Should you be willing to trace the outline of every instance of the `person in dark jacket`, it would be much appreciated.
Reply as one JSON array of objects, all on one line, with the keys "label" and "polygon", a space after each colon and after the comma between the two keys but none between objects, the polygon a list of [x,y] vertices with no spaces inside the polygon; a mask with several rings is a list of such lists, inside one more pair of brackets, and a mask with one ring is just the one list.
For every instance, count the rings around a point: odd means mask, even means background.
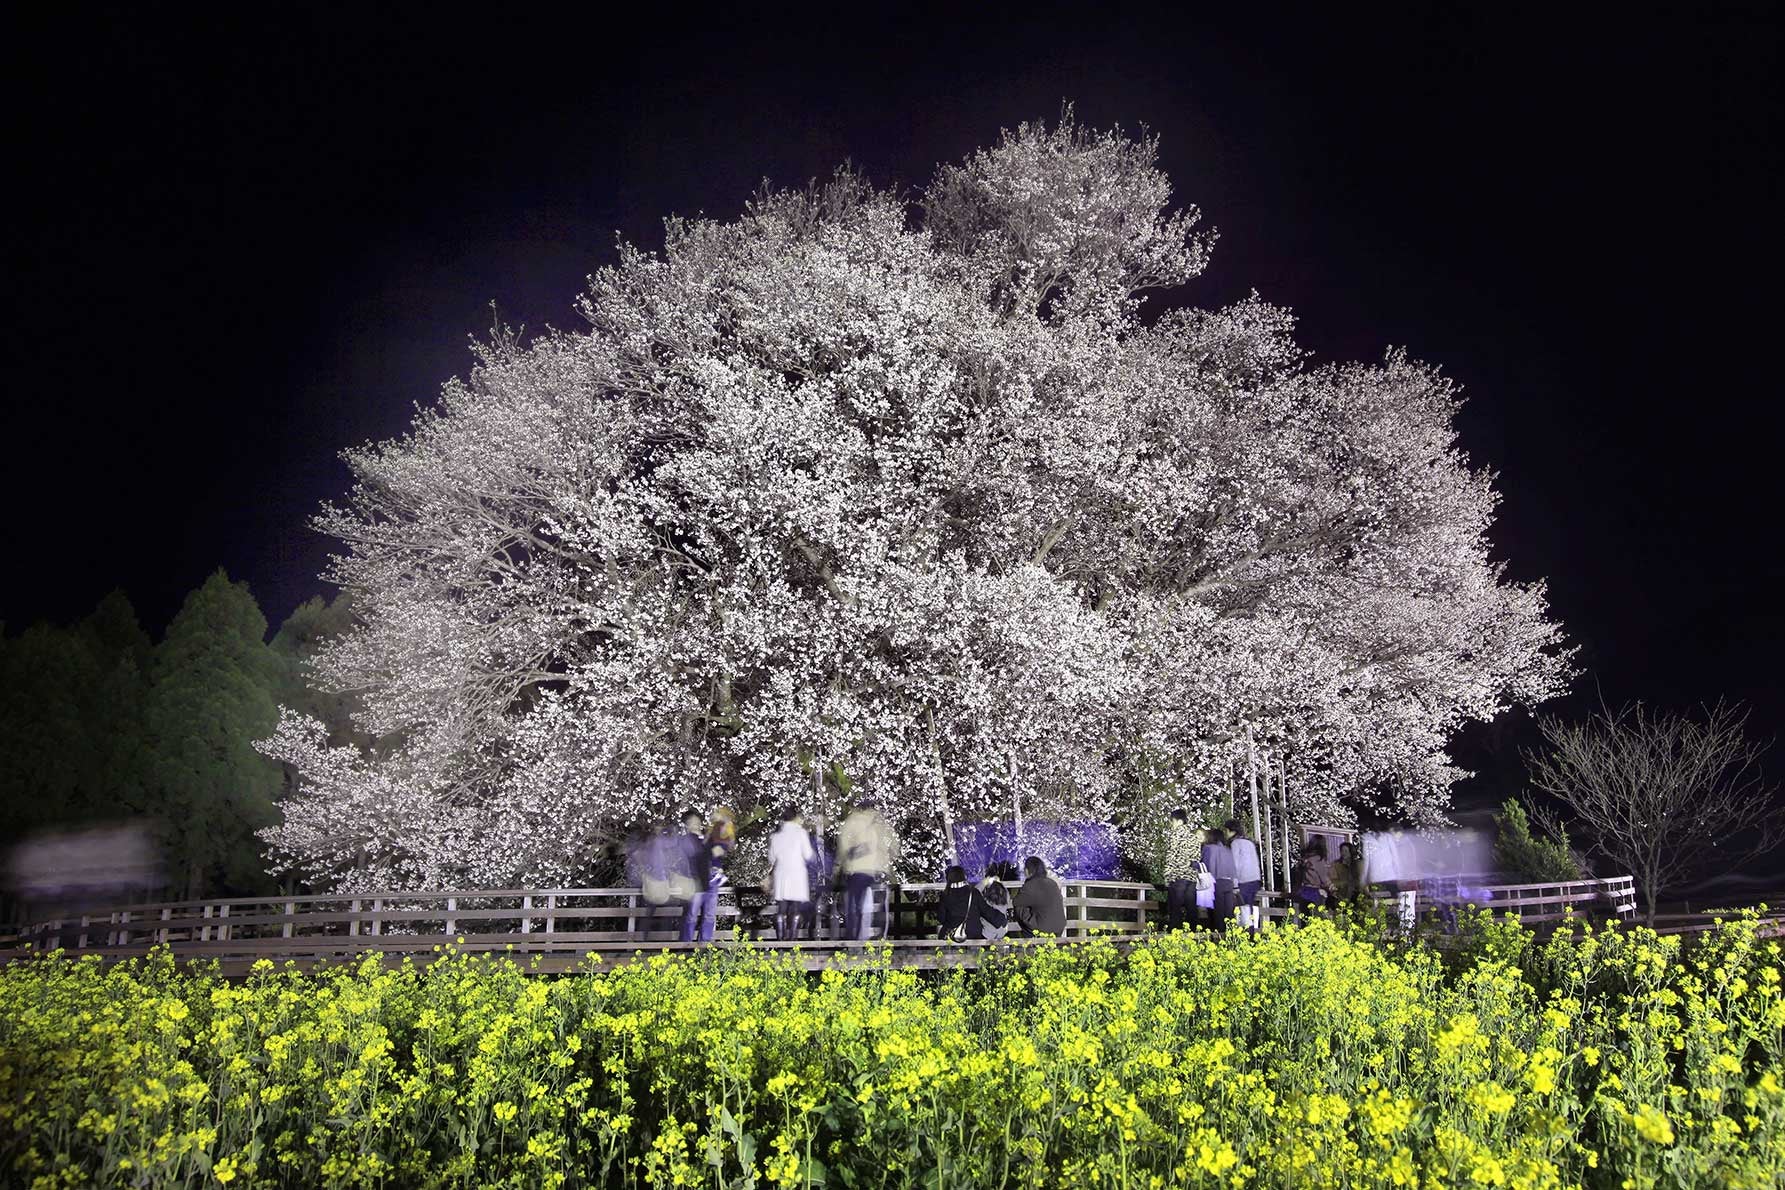
[{"label": "person in dark jacket", "polygon": [[939,937],[956,941],[984,939],[982,920],[996,927],[1006,924],[1006,915],[989,904],[979,888],[967,880],[965,870],[959,864],[947,868],[941,904],[941,921]]},{"label": "person in dark jacket", "polygon": [[688,836],[684,839],[696,892],[684,915],[680,937],[682,941],[711,942],[714,936],[719,894],[726,882],[726,868],[736,839],[734,822],[728,811],[717,810],[703,836],[699,812],[691,809],[683,817]]},{"label": "person in dark jacket", "polygon": [[1047,873],[1045,865],[1039,857],[1031,856],[1024,861],[1025,882],[1015,897],[1012,910],[1018,924],[1026,935],[1044,934],[1059,937],[1065,936],[1067,922],[1062,887]]}]

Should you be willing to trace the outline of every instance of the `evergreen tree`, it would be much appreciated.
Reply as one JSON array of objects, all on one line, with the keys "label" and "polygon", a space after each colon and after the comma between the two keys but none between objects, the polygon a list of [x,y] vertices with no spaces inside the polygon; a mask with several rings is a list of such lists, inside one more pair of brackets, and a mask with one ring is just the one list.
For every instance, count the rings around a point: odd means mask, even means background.
[{"label": "evergreen tree", "polygon": [[276,633],[270,645],[282,665],[280,704],[316,719],[325,726],[331,746],[351,743],[364,747],[372,741],[354,723],[360,702],[352,694],[323,687],[311,664],[326,643],[345,634],[354,624],[348,596],[344,593],[330,601],[321,596],[312,597],[293,611]]},{"label": "evergreen tree", "polygon": [[101,667],[78,633],[39,623],[8,643],[0,659],[0,792],[0,829],[13,838],[55,823],[84,821],[95,815],[95,769],[87,729],[88,704],[101,679]]},{"label": "evergreen tree", "polygon": [[1553,832],[1535,833],[1524,805],[1515,799],[1507,799],[1494,819],[1498,830],[1495,846],[1495,860],[1501,873],[1520,882],[1573,881],[1582,879],[1582,870],[1570,846],[1566,833],[1558,827]]},{"label": "evergreen tree", "polygon": [[281,772],[254,749],[254,741],[269,735],[277,721],[283,667],[265,641],[267,622],[245,584],[232,582],[221,569],[188,597],[152,657],[145,721],[152,750],[150,801],[162,817],[171,875],[194,898],[210,883],[244,890],[267,883],[254,832],[272,823]]}]

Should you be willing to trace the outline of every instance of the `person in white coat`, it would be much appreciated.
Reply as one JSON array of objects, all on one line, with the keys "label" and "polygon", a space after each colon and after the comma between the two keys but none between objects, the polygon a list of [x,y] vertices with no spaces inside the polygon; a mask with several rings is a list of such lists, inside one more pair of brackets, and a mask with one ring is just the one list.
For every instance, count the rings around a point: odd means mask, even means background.
[{"label": "person in white coat", "polygon": [[809,871],[816,858],[811,839],[804,827],[797,809],[790,808],[784,812],[782,825],[770,838],[768,858],[771,870],[770,893],[777,903],[776,936],[778,940],[796,940],[800,922],[811,909],[812,894]]}]

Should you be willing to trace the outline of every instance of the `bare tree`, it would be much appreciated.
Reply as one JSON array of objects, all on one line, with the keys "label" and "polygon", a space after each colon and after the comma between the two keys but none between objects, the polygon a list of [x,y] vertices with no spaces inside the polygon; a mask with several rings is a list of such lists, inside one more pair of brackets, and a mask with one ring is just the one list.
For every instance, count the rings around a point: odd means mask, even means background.
[{"label": "bare tree", "polygon": [[1775,788],[1767,785],[1759,763],[1772,741],[1751,741],[1746,734],[1747,708],[1721,701],[1705,710],[1704,721],[1651,710],[1638,701],[1614,712],[1604,708],[1585,723],[1569,724],[1550,717],[1539,722],[1547,748],[1525,754],[1535,786],[1564,802],[1585,829],[1592,850],[1633,874],[1642,892],[1652,925],[1659,892],[1714,863],[1729,869],[1773,847],[1785,834],[1785,812]]}]

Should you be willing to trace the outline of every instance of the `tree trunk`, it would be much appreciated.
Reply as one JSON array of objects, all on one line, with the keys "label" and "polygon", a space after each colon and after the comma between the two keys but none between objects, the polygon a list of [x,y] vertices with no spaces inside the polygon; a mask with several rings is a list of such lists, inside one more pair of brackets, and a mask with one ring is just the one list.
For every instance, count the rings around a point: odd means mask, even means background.
[{"label": "tree trunk", "polygon": [[925,712],[935,770],[938,781],[940,814],[942,819],[949,863],[959,863],[959,858],[955,840],[951,807],[948,797],[945,774],[940,755],[939,746],[934,725],[933,710],[926,707]]}]

